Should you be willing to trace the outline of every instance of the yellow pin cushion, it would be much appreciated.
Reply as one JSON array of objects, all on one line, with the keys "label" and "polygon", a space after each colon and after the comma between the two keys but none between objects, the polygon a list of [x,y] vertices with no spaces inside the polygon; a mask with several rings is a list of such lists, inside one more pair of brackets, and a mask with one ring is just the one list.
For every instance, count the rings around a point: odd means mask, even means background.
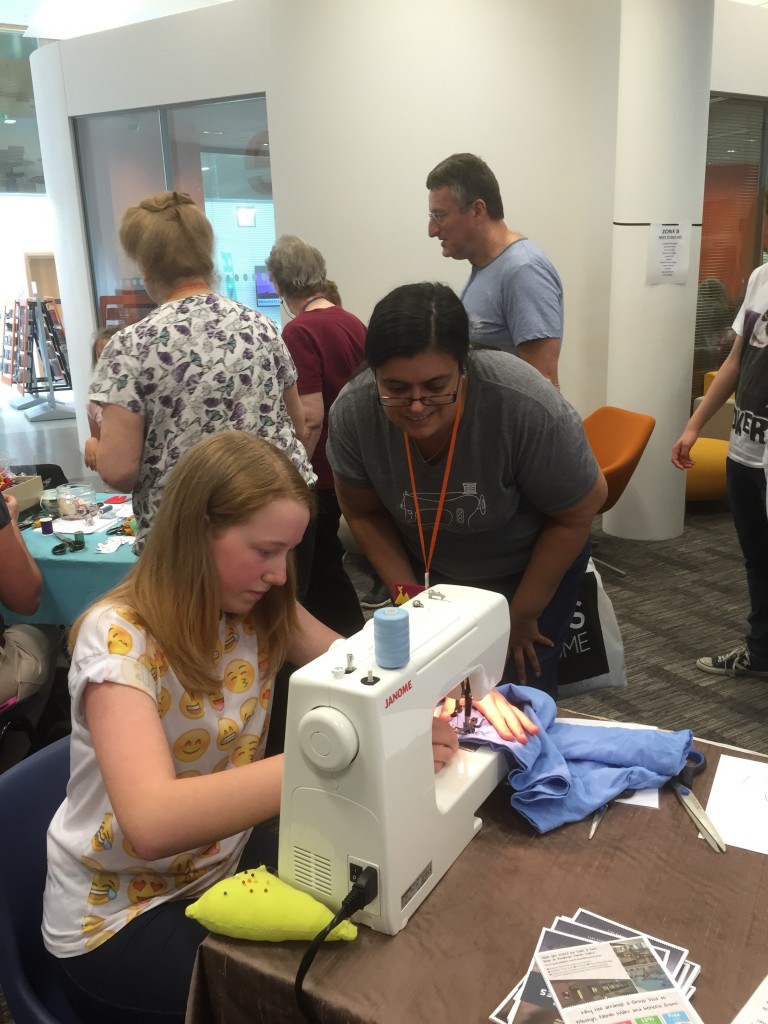
[{"label": "yellow pin cushion", "polygon": [[[213,932],[236,938],[277,942],[288,940],[312,940],[335,916],[326,906],[308,894],[294,888],[269,872],[265,865],[256,869],[242,871],[217,883],[186,909],[185,914]],[[357,937],[357,927],[351,921],[343,921],[333,929],[327,939],[350,941]]]}]

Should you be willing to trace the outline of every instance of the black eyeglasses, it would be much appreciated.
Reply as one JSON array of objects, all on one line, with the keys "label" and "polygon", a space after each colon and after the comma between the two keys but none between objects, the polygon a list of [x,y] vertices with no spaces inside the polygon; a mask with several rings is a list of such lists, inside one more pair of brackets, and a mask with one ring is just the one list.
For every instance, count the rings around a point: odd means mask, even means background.
[{"label": "black eyeglasses", "polygon": [[452,404],[456,402],[459,390],[459,385],[457,381],[457,386],[455,390],[449,393],[409,397],[405,396],[386,396],[378,393],[377,397],[380,405],[391,408],[407,408],[417,401],[426,406],[444,406]]}]

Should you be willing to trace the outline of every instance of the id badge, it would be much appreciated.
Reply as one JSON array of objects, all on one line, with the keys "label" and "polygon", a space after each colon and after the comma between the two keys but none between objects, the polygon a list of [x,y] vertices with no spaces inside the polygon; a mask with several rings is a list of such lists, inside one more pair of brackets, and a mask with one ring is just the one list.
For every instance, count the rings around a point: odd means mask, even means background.
[{"label": "id badge", "polygon": [[395,606],[402,605],[412,598],[424,592],[426,588],[422,585],[414,583],[395,583],[395,591],[396,595],[394,601]]}]

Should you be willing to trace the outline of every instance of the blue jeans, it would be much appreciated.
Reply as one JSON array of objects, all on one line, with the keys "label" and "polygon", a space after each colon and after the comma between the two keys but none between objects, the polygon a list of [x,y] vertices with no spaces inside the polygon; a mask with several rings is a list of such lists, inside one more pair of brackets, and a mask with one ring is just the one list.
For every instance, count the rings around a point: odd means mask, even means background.
[{"label": "blue jeans", "polygon": [[766,512],[766,479],[764,470],[745,466],[729,458],[726,462],[727,491],[734,524],[744,559],[750,603],[750,612],[748,618],[749,629],[745,638],[747,648],[755,661],[768,664],[768,516]]},{"label": "blue jeans", "polygon": [[[197,949],[209,932],[196,921],[186,917],[184,912],[192,899],[172,900],[144,912],[96,949],[78,956],[56,960],[62,987],[79,1018],[87,1024],[183,1024],[186,1005]],[[255,826],[235,870],[239,871],[265,863],[274,867],[277,863],[278,836],[267,828]]]}]

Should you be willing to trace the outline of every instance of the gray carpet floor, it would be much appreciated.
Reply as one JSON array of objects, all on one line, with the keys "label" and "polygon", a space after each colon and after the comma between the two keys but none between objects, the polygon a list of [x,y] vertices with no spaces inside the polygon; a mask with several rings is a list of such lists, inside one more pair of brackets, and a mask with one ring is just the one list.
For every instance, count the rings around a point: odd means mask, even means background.
[{"label": "gray carpet floor", "polygon": [[566,702],[573,710],[621,721],[634,721],[670,729],[689,728],[699,737],[768,753],[768,680],[752,677],[733,678],[706,674],[695,667],[696,658],[724,651],[743,641],[749,607],[742,557],[726,505],[689,504],[683,536],[674,540],[657,542],[627,541],[605,535],[598,527],[593,533],[599,542],[595,556],[628,572],[624,579],[604,570],[601,576],[617,615],[624,641],[628,683],[627,689],[597,691]]}]

